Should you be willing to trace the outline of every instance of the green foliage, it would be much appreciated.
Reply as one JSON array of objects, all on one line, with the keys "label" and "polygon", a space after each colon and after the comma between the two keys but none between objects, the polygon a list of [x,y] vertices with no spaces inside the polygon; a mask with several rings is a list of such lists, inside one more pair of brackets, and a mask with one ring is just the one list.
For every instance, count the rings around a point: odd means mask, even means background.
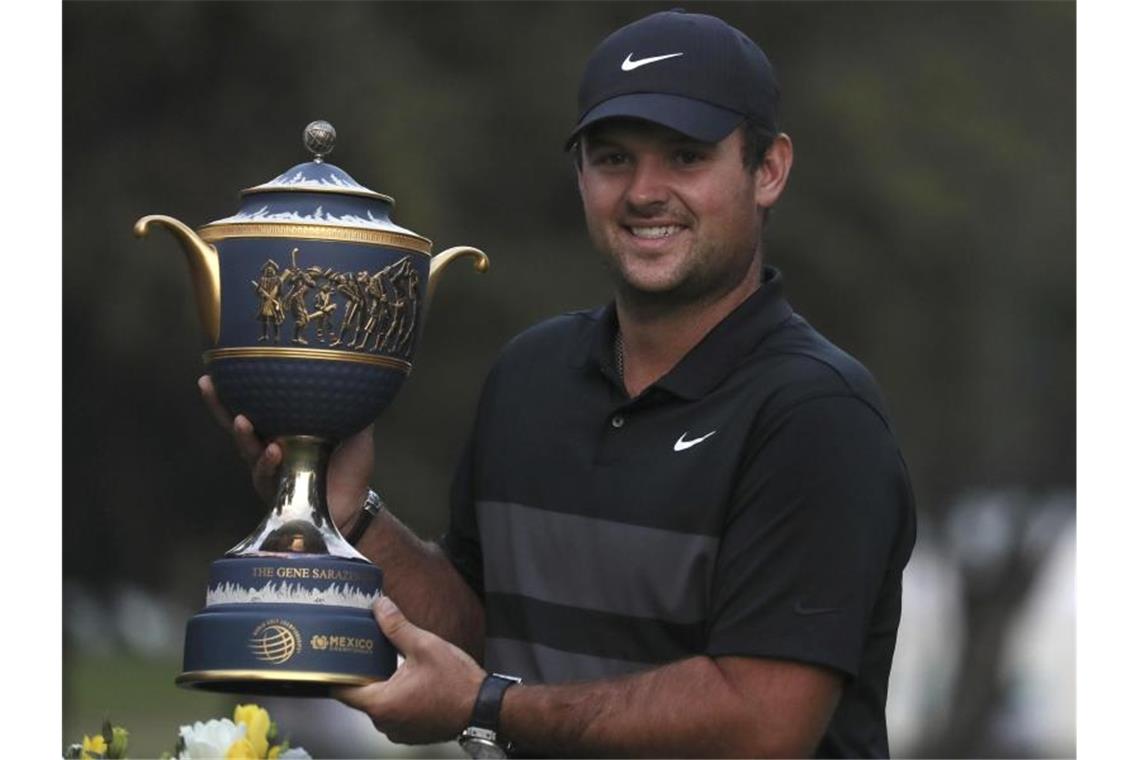
[{"label": "green foliage", "polygon": [[[174,243],[134,241],[130,225],[142,213],[169,213],[196,227],[236,209],[237,193],[305,159],[299,135],[307,122],[324,117],[339,131],[333,161],[366,185],[397,197],[396,221],[446,246],[470,242],[493,259],[489,274],[449,273],[436,295],[412,379],[378,424],[377,478],[393,511],[427,537],[444,530],[450,472],[471,422],[479,387],[498,350],[513,334],[552,314],[607,300],[609,285],[584,232],[571,163],[559,148],[574,119],[578,75],[592,47],[613,29],[658,7],[641,3],[236,3],[66,3],[63,8],[64,452],[64,576],[101,584],[144,579],[198,605],[208,562],[252,529],[262,515],[244,465],[209,418],[194,389],[202,346],[187,275]],[[1075,5],[1071,3],[773,3],[701,3],[755,37],[773,60],[783,82],[783,127],[793,137],[796,159],[787,191],[771,217],[765,256],[784,271],[796,310],[871,368],[884,389],[925,516],[938,517],[952,495],[976,486],[1072,487],[1075,477]]]}]

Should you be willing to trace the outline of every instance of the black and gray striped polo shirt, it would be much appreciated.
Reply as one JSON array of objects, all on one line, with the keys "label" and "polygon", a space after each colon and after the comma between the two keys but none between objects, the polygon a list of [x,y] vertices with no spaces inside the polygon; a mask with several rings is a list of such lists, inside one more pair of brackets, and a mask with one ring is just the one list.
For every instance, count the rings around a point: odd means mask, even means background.
[{"label": "black and gray striped polo shirt", "polygon": [[489,375],[480,401],[475,428],[454,482],[451,525],[444,544],[454,564],[486,603],[485,667],[533,682],[555,683],[620,675],[695,655],[741,655],[796,660],[833,668],[847,676],[846,687],[819,754],[887,755],[884,708],[901,602],[901,576],[914,542],[914,508],[908,478],[873,379],[859,363],[826,340],[788,306],[778,271],[766,267],[763,286],[708,334],[673,370],[632,400],[613,368],[614,306],[557,317],[511,340]]}]

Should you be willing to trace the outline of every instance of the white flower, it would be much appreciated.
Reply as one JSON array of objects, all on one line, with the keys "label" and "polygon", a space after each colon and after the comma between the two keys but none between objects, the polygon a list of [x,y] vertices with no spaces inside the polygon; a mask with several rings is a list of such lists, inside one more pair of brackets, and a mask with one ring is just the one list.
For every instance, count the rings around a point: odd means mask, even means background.
[{"label": "white flower", "polygon": [[191,726],[180,726],[179,733],[183,746],[177,760],[213,760],[225,757],[228,750],[233,743],[244,737],[246,729],[245,724],[235,724],[229,719],[213,719],[205,723],[196,722]]},{"label": "white flower", "polygon": [[311,760],[311,756],[302,748],[299,747],[295,748],[291,748],[286,750],[279,755],[279,760]]}]

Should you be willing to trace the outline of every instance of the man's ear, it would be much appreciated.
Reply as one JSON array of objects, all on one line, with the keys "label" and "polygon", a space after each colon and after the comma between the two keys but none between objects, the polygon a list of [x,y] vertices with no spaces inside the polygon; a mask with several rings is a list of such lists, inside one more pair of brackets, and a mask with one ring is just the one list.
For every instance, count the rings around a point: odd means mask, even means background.
[{"label": "man's ear", "polygon": [[773,140],[755,174],[755,200],[758,207],[767,208],[774,206],[782,193],[788,179],[793,163],[793,147],[790,137],[785,133],[779,133]]},{"label": "man's ear", "polygon": [[580,196],[583,194],[583,166],[585,159],[585,145],[584,143],[585,135],[579,137],[572,149],[575,153],[573,158],[573,162],[575,169],[577,184]]}]

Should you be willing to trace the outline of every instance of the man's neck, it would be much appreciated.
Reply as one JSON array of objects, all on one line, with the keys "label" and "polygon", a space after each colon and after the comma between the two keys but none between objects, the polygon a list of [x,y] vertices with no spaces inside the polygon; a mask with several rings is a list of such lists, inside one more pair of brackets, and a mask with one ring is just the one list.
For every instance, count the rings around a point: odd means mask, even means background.
[{"label": "man's neck", "polygon": [[758,259],[747,274],[735,287],[711,300],[676,306],[668,309],[639,309],[632,306],[619,295],[616,304],[624,383],[628,394],[632,399],[666,374],[719,323],[759,288],[762,275]]}]

